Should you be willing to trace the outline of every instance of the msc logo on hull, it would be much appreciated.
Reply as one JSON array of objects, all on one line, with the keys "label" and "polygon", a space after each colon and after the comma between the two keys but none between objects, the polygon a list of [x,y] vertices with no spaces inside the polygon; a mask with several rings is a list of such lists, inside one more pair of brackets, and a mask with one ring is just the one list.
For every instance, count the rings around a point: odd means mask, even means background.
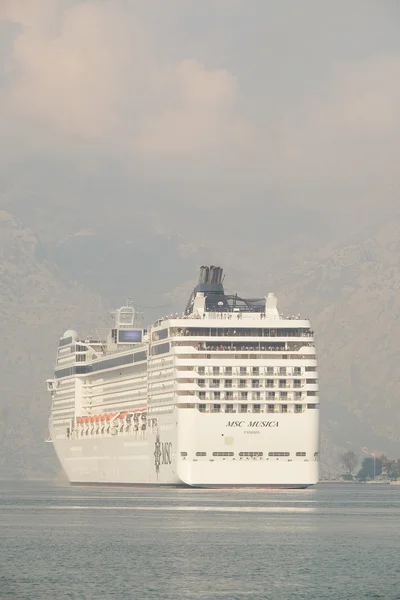
[{"label": "msc logo on hull", "polygon": [[157,433],[156,438],[155,444],[154,459],[155,469],[158,477],[161,465],[170,465],[172,462],[172,442],[161,442],[160,439],[159,433]]},{"label": "msc logo on hull", "polygon": [[257,428],[276,427],[280,426],[278,421],[250,421],[246,423],[245,421],[229,421],[226,426],[227,427],[235,427],[239,428],[244,427]]}]

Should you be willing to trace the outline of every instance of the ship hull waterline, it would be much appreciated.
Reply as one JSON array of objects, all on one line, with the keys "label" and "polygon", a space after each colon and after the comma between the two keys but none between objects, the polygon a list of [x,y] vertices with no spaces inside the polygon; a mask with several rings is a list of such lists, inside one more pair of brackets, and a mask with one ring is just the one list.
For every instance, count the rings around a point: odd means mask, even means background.
[{"label": "ship hull waterline", "polygon": [[240,421],[233,421],[229,414],[205,415],[195,410],[184,410],[180,409],[159,418],[159,428],[132,436],[120,435],[68,439],[54,428],[52,432],[53,442],[57,455],[70,483],[81,485],[100,485],[163,486],[222,489],[227,488],[304,489],[317,483],[319,462],[300,458],[291,461],[284,457],[269,457],[269,450],[283,447],[288,448],[291,456],[295,456],[300,444],[295,436],[300,417],[304,438],[301,448],[307,450],[315,447],[318,428],[316,411],[299,416],[291,414],[273,415],[273,420],[265,420],[265,414],[259,417],[249,416]]}]

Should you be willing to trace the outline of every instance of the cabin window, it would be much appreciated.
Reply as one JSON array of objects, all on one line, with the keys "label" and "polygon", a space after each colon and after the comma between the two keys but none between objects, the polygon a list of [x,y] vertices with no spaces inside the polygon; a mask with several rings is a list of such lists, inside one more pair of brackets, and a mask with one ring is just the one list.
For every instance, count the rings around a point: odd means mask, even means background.
[{"label": "cabin window", "polygon": [[263,452],[239,452],[239,456],[242,457],[261,457],[263,456]]},{"label": "cabin window", "polygon": [[152,346],[151,351],[152,356],[157,355],[164,354],[170,352],[170,343],[168,342],[166,343],[159,344],[155,346]]},{"label": "cabin window", "polygon": [[168,337],[168,329],[161,329],[163,330],[159,330],[152,333],[152,341],[158,341],[169,338]]},{"label": "cabin window", "polygon": [[232,452],[214,452],[213,451],[212,456],[217,457],[229,457],[234,456],[234,453]]},{"label": "cabin window", "polygon": [[285,457],[290,456],[290,453],[288,452],[270,452],[269,451],[268,456],[273,457]]}]

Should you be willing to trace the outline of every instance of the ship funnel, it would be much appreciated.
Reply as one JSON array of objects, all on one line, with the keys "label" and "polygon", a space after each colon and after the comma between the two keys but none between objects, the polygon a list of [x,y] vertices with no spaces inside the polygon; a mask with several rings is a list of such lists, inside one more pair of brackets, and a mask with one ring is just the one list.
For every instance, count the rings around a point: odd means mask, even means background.
[{"label": "ship funnel", "polygon": [[211,265],[210,267],[206,266],[201,266],[200,269],[199,279],[198,284],[220,285],[222,283],[223,275],[223,269],[217,266]]},{"label": "ship funnel", "polygon": [[191,312],[197,294],[202,293],[203,296],[209,297],[213,296],[216,303],[221,302],[225,306],[224,288],[222,284],[223,274],[223,269],[214,265],[209,266],[201,266],[200,269],[198,284],[194,290],[190,297],[185,311],[187,314]]}]

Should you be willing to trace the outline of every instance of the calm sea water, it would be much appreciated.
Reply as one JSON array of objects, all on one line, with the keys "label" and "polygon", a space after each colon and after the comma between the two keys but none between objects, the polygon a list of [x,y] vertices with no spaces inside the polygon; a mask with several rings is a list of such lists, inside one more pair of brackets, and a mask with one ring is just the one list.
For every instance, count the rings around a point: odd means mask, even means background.
[{"label": "calm sea water", "polygon": [[0,482],[0,598],[18,600],[98,600],[117,599],[204,600],[318,600],[400,599],[400,487],[363,485],[321,485],[306,491],[213,491],[195,490],[69,487],[40,482],[14,483]]}]

